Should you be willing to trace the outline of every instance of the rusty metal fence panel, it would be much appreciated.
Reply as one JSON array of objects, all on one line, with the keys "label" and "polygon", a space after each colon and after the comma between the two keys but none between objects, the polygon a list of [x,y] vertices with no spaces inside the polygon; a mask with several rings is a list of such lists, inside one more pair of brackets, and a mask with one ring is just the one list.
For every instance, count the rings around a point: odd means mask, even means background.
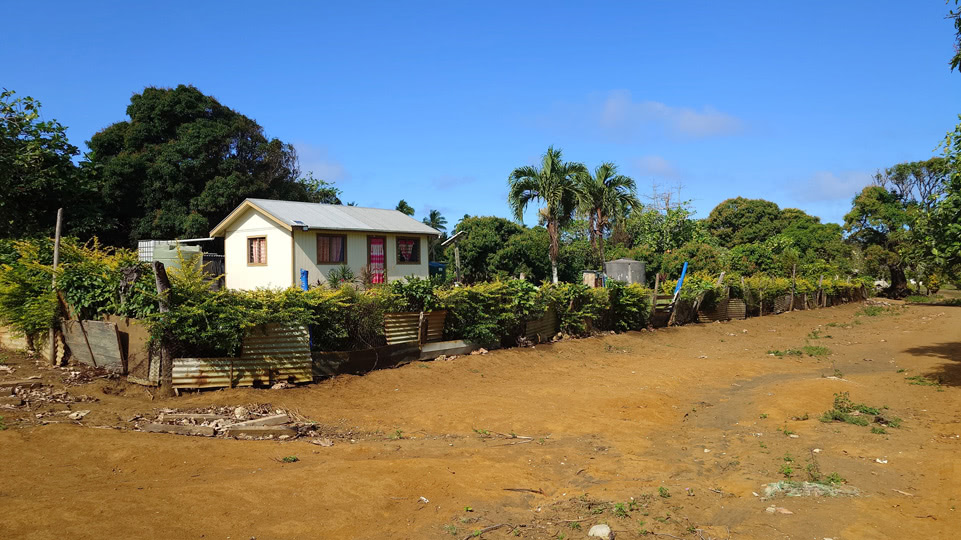
[{"label": "rusty metal fence panel", "polygon": [[728,300],[727,311],[728,319],[740,319],[738,320],[746,319],[746,303],[740,299],[732,298]]},{"label": "rusty metal fence panel", "polygon": [[[408,312],[406,313],[384,313],[385,334],[388,346],[403,343],[420,342],[420,324],[421,312]],[[442,340],[447,313],[446,309],[423,313],[427,324],[425,342]]]},{"label": "rusty metal fence panel", "polygon": [[312,361],[309,340],[309,331],[305,325],[288,326],[272,323],[252,328],[247,334],[244,340],[241,356],[242,367],[256,373],[263,368],[269,369],[270,377],[274,381],[312,382]]},{"label": "rusty metal fence panel", "polygon": [[533,342],[544,341],[549,341],[557,333],[559,328],[557,314],[553,309],[549,309],[545,315],[539,319],[527,322],[525,336],[529,340]]}]

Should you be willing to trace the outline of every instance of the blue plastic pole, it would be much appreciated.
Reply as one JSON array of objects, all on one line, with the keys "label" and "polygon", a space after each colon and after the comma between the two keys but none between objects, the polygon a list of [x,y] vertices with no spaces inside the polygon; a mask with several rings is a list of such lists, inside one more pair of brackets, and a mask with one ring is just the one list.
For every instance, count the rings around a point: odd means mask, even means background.
[{"label": "blue plastic pole", "polygon": [[688,266],[688,262],[685,261],[683,265],[682,272],[674,292],[675,295],[681,290],[686,273]]}]

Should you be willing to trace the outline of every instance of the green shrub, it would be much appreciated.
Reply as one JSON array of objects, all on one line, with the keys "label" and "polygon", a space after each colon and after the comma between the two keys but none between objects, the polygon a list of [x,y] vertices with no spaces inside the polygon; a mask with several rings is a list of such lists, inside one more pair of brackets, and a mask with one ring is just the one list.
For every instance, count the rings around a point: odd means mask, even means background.
[{"label": "green shrub", "polygon": [[626,284],[615,281],[609,281],[607,285],[610,310],[610,324],[614,330],[621,331],[638,330],[646,326],[650,316],[650,309],[651,291],[638,284]]},{"label": "green shrub", "polygon": [[514,279],[510,280],[489,282],[438,291],[440,303],[448,312],[445,333],[449,338],[460,338],[486,345],[505,344],[514,344],[523,331],[525,322],[542,317],[548,309],[549,299],[544,293],[528,281]]},{"label": "green shrub", "polygon": [[559,283],[561,284],[544,286],[542,290],[547,294],[552,305],[556,310],[559,318],[561,331],[573,335],[586,335],[593,329],[603,330],[610,324],[606,315],[610,306],[610,302],[607,289],[601,288],[592,288],[580,283]]}]

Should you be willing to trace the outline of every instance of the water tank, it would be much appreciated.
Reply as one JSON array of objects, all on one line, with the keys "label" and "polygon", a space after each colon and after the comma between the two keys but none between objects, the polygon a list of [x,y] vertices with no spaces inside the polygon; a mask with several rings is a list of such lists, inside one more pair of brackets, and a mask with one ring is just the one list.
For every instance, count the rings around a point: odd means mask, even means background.
[{"label": "water tank", "polygon": [[619,281],[626,283],[638,283],[643,285],[646,283],[645,268],[645,263],[631,259],[622,258],[605,263],[605,271],[609,279]]}]

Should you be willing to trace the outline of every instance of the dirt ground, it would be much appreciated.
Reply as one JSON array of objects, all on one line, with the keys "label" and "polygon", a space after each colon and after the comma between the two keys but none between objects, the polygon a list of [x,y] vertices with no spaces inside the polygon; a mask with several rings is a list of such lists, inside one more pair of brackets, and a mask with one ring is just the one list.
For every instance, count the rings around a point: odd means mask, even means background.
[{"label": "dirt ground", "polygon": [[[482,538],[586,538],[591,525],[607,523],[619,538],[671,538],[924,539],[957,537],[961,517],[961,307],[894,305],[878,315],[858,314],[864,305],[852,305],[737,321],[604,336],[422,363],[283,390],[239,389],[193,393],[169,400],[153,399],[148,389],[114,379],[69,382],[69,369],[46,368],[23,354],[2,353],[12,373],[0,372],[0,381],[39,375],[47,386],[97,400],[0,409],[7,430],[0,431],[0,539],[189,538],[259,540],[314,538],[470,538],[489,527]],[[149,433],[131,430],[134,415],[151,415],[163,407],[183,409],[265,403],[297,412],[316,422],[334,446],[322,447],[304,441],[248,441]],[[764,498],[765,483],[829,478],[832,472],[845,479],[844,489],[857,488],[858,496]],[[849,392],[853,401],[881,408],[884,419],[901,418],[901,427],[819,422],[839,392]],[[768,353],[807,346],[828,347],[818,356]],[[60,411],[91,410],[81,421],[71,421]]]}]

